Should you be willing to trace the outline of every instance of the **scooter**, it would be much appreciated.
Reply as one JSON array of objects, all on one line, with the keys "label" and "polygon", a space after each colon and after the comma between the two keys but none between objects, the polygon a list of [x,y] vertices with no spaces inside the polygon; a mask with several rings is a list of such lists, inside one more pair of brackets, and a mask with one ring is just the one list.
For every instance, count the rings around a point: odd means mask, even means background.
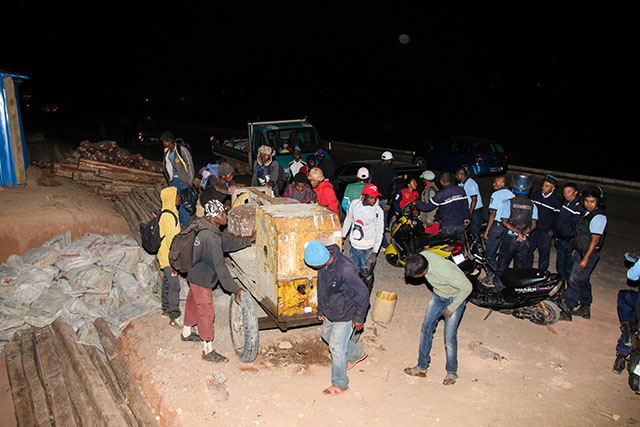
[{"label": "scooter", "polygon": [[407,259],[411,256],[425,250],[436,253],[444,258],[450,259],[457,264],[461,263],[465,260],[463,243],[455,235],[443,233],[435,234],[425,234],[424,224],[417,218],[413,204],[408,204],[403,210],[401,215],[391,228],[391,237],[390,242],[385,251],[386,261],[393,266],[400,267],[404,266]]},{"label": "scooter", "polygon": [[472,256],[459,265],[473,285],[473,290],[468,300],[475,305],[490,310],[485,319],[494,311],[512,315],[517,318],[529,320],[537,325],[552,325],[559,320],[561,310],[558,305],[562,299],[565,287],[558,274],[534,268],[514,269],[505,269],[501,276],[501,280],[504,287],[500,290],[484,284],[489,281],[481,280],[480,276],[484,272],[490,279],[495,273],[495,267],[484,257],[484,244],[481,236],[472,237],[469,252]]}]

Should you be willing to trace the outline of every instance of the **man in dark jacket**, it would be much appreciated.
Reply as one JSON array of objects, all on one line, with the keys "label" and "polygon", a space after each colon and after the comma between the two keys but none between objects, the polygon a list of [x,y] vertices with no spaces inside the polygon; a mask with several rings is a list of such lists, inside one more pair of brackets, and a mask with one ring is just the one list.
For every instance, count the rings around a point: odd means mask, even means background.
[{"label": "man in dark jacket", "polygon": [[439,233],[446,233],[455,235],[462,239],[464,236],[464,230],[470,221],[471,215],[467,196],[463,189],[454,184],[451,173],[447,172],[443,172],[439,181],[441,189],[430,199],[429,203],[425,203],[421,201],[416,201],[416,205],[419,210],[427,212],[438,209],[441,221]]},{"label": "man in dark jacket", "polygon": [[[192,157],[187,147],[180,143],[176,143],[176,139],[172,133],[167,131],[162,134],[161,138],[164,149],[163,162],[162,160],[163,171],[167,184],[171,185],[177,188],[179,194],[184,189],[192,185],[195,173]],[[178,212],[180,221],[183,228],[188,227],[190,216],[181,202]]]},{"label": "man in dark jacket", "polygon": [[[202,356],[202,360],[219,363],[225,363],[229,359],[213,350],[214,330],[214,319],[215,315],[212,290],[219,281],[223,288],[227,291],[234,294],[235,301],[239,304],[245,291],[238,286],[227,269],[224,259],[224,253],[232,252],[248,247],[255,238],[255,231],[251,238],[242,238],[234,237],[220,231],[220,226],[227,224],[227,214],[223,205],[215,198],[205,204],[205,218],[198,220],[198,233],[194,241],[193,256],[193,266],[188,274],[189,288],[186,304],[182,337],[183,341],[197,341],[202,340],[204,346]],[[199,337],[191,332],[191,328],[198,324]]]},{"label": "man in dark jacket", "polygon": [[573,264],[571,255],[572,249],[570,245],[570,240],[574,235],[574,229],[582,214],[586,212],[585,208],[581,205],[577,184],[569,182],[563,188],[564,203],[558,215],[555,230],[555,234],[557,246],[556,257],[556,268],[563,281],[568,281]]},{"label": "man in dark jacket", "polygon": [[266,186],[272,189],[275,197],[279,197],[284,188],[284,169],[282,168],[274,157],[273,148],[270,146],[264,145],[258,148],[258,156],[253,165],[253,173],[251,182],[251,186]]},{"label": "man in dark jacket", "polygon": [[535,250],[538,249],[538,268],[544,270],[548,270],[551,242],[554,234],[558,215],[562,206],[562,202],[556,195],[555,191],[558,181],[553,175],[546,175],[542,184],[541,191],[534,193],[531,198],[532,202],[537,206],[538,215],[537,228],[531,232],[529,240],[529,246],[527,260],[527,267],[533,267],[534,255]]},{"label": "man in dark jacket", "polygon": [[307,244],[304,254],[304,259],[307,265],[318,271],[317,280],[317,297],[318,301],[317,312],[318,318],[323,321],[322,338],[328,343],[332,359],[331,381],[332,385],[323,391],[326,396],[337,396],[348,390],[349,379],[346,372],[368,356],[352,339],[354,331],[362,330],[369,305],[369,291],[359,276],[358,270],[351,260],[340,252],[340,248],[336,245],[326,246],[318,241],[312,240]]}]

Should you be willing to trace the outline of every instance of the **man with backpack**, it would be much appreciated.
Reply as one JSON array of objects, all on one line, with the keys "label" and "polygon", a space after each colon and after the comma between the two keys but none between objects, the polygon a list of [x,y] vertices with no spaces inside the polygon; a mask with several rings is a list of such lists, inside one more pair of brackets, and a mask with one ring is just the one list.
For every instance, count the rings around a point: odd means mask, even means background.
[{"label": "man with backpack", "polygon": [[[179,194],[184,189],[192,185],[195,173],[192,157],[190,151],[184,144],[177,142],[173,134],[167,131],[162,134],[161,138],[164,149],[163,162],[162,160],[163,171],[167,184],[171,185],[177,188]],[[186,228],[189,225],[190,215],[181,202],[179,209],[179,217],[181,225]]]},{"label": "man with backpack", "polygon": [[214,307],[212,290],[219,281],[223,288],[234,295],[235,301],[239,304],[245,291],[237,285],[226,266],[224,258],[224,253],[237,251],[251,245],[255,238],[255,231],[251,238],[245,238],[235,237],[220,231],[220,227],[227,224],[227,213],[223,204],[214,198],[204,205],[205,217],[197,220],[196,233],[192,249],[192,265],[188,272],[189,290],[187,297],[182,335],[183,340],[188,340],[195,335],[191,333],[191,328],[197,324],[200,338],[203,342],[202,360],[217,363],[226,363],[229,359],[216,352],[213,347],[214,333]]},{"label": "man with backpack", "polygon": [[162,209],[158,221],[158,225],[159,235],[161,239],[157,255],[160,268],[163,272],[163,279],[161,292],[162,316],[170,319],[169,326],[181,328],[177,321],[181,314],[179,304],[180,285],[178,273],[171,266],[169,260],[169,251],[174,238],[181,230],[180,224],[178,220],[178,211],[177,207],[180,204],[178,192],[176,187],[171,186],[163,189],[160,194],[162,202]]}]

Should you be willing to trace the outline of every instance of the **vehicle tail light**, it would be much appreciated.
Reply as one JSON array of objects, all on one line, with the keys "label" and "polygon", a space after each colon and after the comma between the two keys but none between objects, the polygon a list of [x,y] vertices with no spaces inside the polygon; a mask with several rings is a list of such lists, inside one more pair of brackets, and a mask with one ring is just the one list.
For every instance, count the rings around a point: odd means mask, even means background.
[{"label": "vehicle tail light", "polygon": [[482,162],[483,160],[482,156],[478,156],[476,159],[476,162]]},{"label": "vehicle tail light", "polygon": [[504,157],[506,161],[508,158],[508,156],[506,155]]}]

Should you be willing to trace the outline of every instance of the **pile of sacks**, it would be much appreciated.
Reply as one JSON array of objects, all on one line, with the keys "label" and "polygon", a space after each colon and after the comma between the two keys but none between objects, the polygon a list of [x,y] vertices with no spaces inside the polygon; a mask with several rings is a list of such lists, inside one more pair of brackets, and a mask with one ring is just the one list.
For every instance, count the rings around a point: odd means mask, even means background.
[{"label": "pile of sacks", "polygon": [[99,338],[93,324],[94,319],[101,317],[108,322],[116,338],[130,321],[160,307],[159,297],[153,291],[161,279],[155,255],[148,255],[130,235],[123,234],[104,236],[89,233],[71,242],[69,231],[51,239],[40,247],[31,250],[23,256],[12,255],[0,267],[0,351],[16,332],[32,327],[42,327],[50,324],[60,316],[74,328],[79,343],[101,346]]}]

